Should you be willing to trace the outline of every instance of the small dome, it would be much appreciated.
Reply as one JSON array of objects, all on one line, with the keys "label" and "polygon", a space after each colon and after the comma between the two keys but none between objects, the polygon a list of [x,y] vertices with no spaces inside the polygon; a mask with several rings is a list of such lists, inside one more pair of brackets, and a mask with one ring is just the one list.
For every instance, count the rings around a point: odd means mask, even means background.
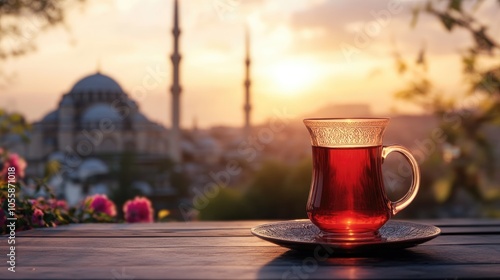
[{"label": "small dome", "polygon": [[49,122],[56,122],[58,118],[59,111],[58,110],[54,110],[46,115],[42,120],[42,122],[46,123]]},{"label": "small dome", "polygon": [[103,120],[110,120],[114,122],[118,122],[122,120],[122,118],[117,110],[111,106],[107,104],[103,103],[100,103],[93,105],[86,110],[83,114],[81,120],[82,123],[88,123],[99,122]]},{"label": "small dome", "polygon": [[154,123],[154,125],[153,129],[160,132],[165,132],[167,131],[165,127],[157,123]]},{"label": "small dome", "polygon": [[140,112],[137,112],[133,115],[132,120],[135,122],[149,122],[149,121],[145,115]]},{"label": "small dome", "polygon": [[60,163],[65,163],[66,158],[65,154],[61,151],[57,151],[52,153],[48,156],[48,161],[56,161]]},{"label": "small dome", "polygon": [[124,93],[121,87],[115,80],[108,76],[99,73],[95,73],[97,74],[90,75],[78,81],[73,87],[70,92],[70,94],[79,94],[91,92],[102,92],[106,93],[110,92],[117,93]]},{"label": "small dome", "polygon": [[195,154],[197,149],[196,148],[191,142],[183,141],[181,143],[181,147],[182,151],[191,154]]},{"label": "small dome", "polygon": [[127,99],[126,104],[131,108],[134,110],[138,110],[138,106],[136,102],[135,101],[131,99]]},{"label": "small dome", "polygon": [[79,178],[83,180],[91,176],[97,175],[100,174],[105,174],[109,172],[109,169],[107,165],[102,161],[98,159],[94,158],[89,158],[84,161],[79,167],[77,173]]},{"label": "small dome", "polygon": [[132,184],[132,188],[141,191],[142,194],[147,196],[152,195],[153,191],[152,187],[146,182],[142,181],[134,181]]},{"label": "small dome", "polygon": [[3,136],[2,137],[3,144],[8,146],[11,145],[21,144],[24,141],[22,136],[16,133],[10,133]]},{"label": "small dome", "polygon": [[218,144],[212,137],[206,136],[205,137],[201,137],[197,139],[197,145],[203,149],[208,149],[206,150],[214,149],[218,148],[219,145]]},{"label": "small dome", "polygon": [[109,189],[107,185],[103,183],[98,183],[90,186],[89,191],[89,195],[102,194],[110,195],[109,194]]},{"label": "small dome", "polygon": [[70,95],[66,94],[67,95],[64,95],[60,103],[60,106],[70,106],[74,104],[74,100],[73,99]]}]

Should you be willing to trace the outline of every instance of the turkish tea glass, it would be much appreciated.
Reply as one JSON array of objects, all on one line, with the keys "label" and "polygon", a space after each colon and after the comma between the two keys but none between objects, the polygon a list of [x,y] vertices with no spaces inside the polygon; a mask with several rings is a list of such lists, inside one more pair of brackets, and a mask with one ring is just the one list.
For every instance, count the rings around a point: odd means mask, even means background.
[{"label": "turkish tea glass", "polygon": [[[408,149],[400,145],[383,146],[383,135],[389,120],[388,118],[361,118],[357,119],[305,119],[304,123],[310,134],[312,146],[313,162],[313,171],[312,182],[307,204],[307,213],[309,218],[321,231],[319,238],[328,241],[367,241],[381,239],[378,231],[391,217],[409,205],[415,197],[418,191],[420,180],[420,174],[418,164]],[[394,202],[389,200],[385,191],[382,172],[382,164],[384,160],[392,152],[397,152],[403,155],[412,167],[412,183],[406,195]]]}]

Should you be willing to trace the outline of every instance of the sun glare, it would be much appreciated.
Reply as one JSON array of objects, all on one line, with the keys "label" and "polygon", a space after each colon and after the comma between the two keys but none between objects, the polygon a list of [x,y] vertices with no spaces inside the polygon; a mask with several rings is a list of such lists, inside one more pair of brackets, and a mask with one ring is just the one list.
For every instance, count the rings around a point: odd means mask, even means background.
[{"label": "sun glare", "polygon": [[294,95],[299,93],[303,91],[313,84],[318,75],[318,69],[313,64],[309,62],[299,61],[287,61],[278,64],[272,69],[271,76],[273,83],[275,83],[278,89],[279,93],[286,95]]}]

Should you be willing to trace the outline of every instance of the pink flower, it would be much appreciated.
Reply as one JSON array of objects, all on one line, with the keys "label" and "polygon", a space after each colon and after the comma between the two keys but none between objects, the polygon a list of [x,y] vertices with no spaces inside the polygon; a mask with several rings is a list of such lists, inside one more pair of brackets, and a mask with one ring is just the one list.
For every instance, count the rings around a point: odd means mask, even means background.
[{"label": "pink flower", "polygon": [[45,221],[43,219],[44,214],[42,210],[36,207],[33,213],[32,220],[32,224],[35,226],[43,226],[45,225]]},{"label": "pink flower", "polygon": [[41,210],[47,210],[48,207],[47,206],[43,197],[40,197],[36,199],[30,199],[28,200],[33,208],[37,208]]},{"label": "pink flower", "polygon": [[49,202],[50,207],[53,209],[68,210],[69,210],[69,208],[66,201],[64,200],[50,199]]},{"label": "pink flower", "polygon": [[124,204],[123,209],[126,221],[130,223],[141,222],[153,222],[153,215],[154,211],[151,204],[150,200],[144,197],[136,197],[132,200],[129,200]]},{"label": "pink flower", "polygon": [[116,215],[116,207],[114,203],[110,200],[109,200],[105,194],[96,194],[96,195],[89,197],[85,200],[85,204],[89,203],[89,208],[95,212],[93,213],[103,213],[111,217],[117,216]]},{"label": "pink flower", "polygon": [[27,165],[24,159],[21,158],[18,154],[12,153],[13,154],[9,154],[5,162],[4,161],[3,169],[1,172],[2,178],[4,181],[8,181],[9,172],[9,168],[13,167],[15,168],[14,175],[16,179],[16,181],[21,178],[25,177],[25,170]]}]

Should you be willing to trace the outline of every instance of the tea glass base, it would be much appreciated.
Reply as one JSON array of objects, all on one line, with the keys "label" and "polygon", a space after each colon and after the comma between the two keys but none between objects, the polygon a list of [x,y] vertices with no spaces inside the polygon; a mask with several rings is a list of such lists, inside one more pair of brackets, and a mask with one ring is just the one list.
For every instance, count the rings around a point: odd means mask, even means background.
[{"label": "tea glass base", "polygon": [[342,242],[346,243],[353,242],[351,243],[362,242],[378,242],[383,240],[383,239],[378,231],[372,232],[348,233],[341,233],[323,232],[323,231],[317,235],[316,240],[322,242],[331,243],[335,243]]}]

